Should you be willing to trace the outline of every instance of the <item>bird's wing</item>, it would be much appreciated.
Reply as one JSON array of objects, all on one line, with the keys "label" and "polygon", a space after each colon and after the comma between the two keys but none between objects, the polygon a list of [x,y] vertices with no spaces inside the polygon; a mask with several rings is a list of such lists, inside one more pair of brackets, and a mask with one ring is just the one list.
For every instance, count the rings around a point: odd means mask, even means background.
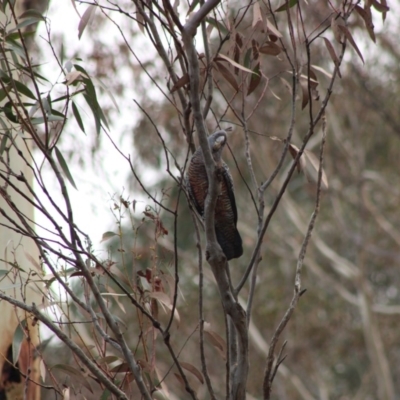
[{"label": "bird's wing", "polygon": [[202,172],[201,164],[200,165],[190,166],[188,173],[185,177],[185,186],[188,192],[190,200],[194,207],[202,218],[204,211],[204,200],[206,196],[207,190],[204,194],[204,177]]},{"label": "bird's wing", "polygon": [[230,202],[233,214],[235,226],[237,223],[237,219],[238,217],[236,204],[233,186],[233,180],[228,167],[224,162],[222,165],[222,172],[223,178],[226,182],[227,192]]}]

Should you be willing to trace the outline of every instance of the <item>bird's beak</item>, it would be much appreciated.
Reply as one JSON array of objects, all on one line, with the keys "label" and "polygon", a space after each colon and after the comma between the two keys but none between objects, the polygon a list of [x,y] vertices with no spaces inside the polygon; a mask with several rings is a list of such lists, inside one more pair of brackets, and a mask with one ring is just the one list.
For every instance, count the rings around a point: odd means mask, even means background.
[{"label": "bird's beak", "polygon": [[214,151],[218,151],[225,143],[225,137],[223,136],[218,137],[215,141],[214,146],[213,144],[213,149]]}]

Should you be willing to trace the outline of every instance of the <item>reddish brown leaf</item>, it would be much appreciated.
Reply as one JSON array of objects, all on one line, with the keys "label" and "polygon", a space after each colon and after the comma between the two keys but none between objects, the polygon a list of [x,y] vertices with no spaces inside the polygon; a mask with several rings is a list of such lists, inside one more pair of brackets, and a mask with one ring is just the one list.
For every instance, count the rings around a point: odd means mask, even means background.
[{"label": "reddish brown leaf", "polygon": [[251,77],[247,92],[247,96],[249,95],[257,88],[261,81],[260,63],[259,61],[253,71],[255,73],[251,75]]},{"label": "reddish brown leaf", "polygon": [[364,64],[364,60],[362,55],[350,32],[345,26],[341,25],[339,25],[340,30],[342,31],[350,43],[356,51]]},{"label": "reddish brown leaf", "polygon": [[[233,54],[234,61],[237,63],[239,63],[241,53],[241,49],[243,45],[242,35],[240,33],[236,33],[235,38],[235,44]],[[236,66],[234,69],[235,76],[236,75],[238,75],[239,70]]]},{"label": "reddish brown leaf", "polygon": [[283,50],[280,46],[275,43],[271,41],[269,41],[260,48],[259,47],[259,52],[263,54],[276,56],[280,54]]},{"label": "reddish brown leaf", "polygon": [[307,104],[308,104],[310,92],[311,92],[311,98],[314,100],[319,100],[319,93],[317,89],[319,83],[317,77],[312,69],[310,69],[310,74],[309,79],[307,76],[303,75],[300,76],[301,79],[300,82],[302,93],[302,109],[304,109]]},{"label": "reddish brown leaf", "polygon": [[221,63],[216,61],[215,64],[217,67],[219,71],[228,83],[237,91],[239,91],[239,87],[235,78],[233,74]]},{"label": "reddish brown leaf", "polygon": [[204,327],[204,335],[207,340],[215,347],[220,354],[225,361],[226,357],[226,343],[224,339],[217,333],[213,331],[210,328],[210,324],[205,322]]},{"label": "reddish brown leaf", "polygon": [[193,374],[203,385],[204,383],[204,381],[203,376],[199,370],[191,364],[189,363],[184,362],[180,362],[181,367],[187,370]]},{"label": "reddish brown leaf", "polygon": [[116,356],[115,356],[109,355],[111,356],[106,356],[101,358],[97,360],[98,363],[102,365],[103,364],[107,365],[112,363],[116,361],[121,361],[121,359]]},{"label": "reddish brown leaf", "polygon": [[114,367],[110,370],[110,372],[117,373],[125,373],[130,371],[130,369],[128,363],[124,362]]},{"label": "reddish brown leaf", "polygon": [[259,46],[257,41],[253,39],[252,42],[252,48],[253,56],[253,60],[258,60],[259,56]]},{"label": "reddish brown leaf", "polygon": [[363,19],[369,35],[373,41],[373,42],[377,42],[376,41],[374,30],[374,26],[372,20],[372,16],[370,8],[365,8],[365,9],[357,5],[356,4],[355,8],[357,12],[362,18]]},{"label": "reddish brown leaf", "polygon": [[138,361],[137,359],[137,364],[141,367],[144,372],[151,373],[153,369],[150,363],[145,360],[141,359],[139,359]]},{"label": "reddish brown leaf", "polygon": [[337,42],[342,43],[342,33],[339,27],[339,25],[335,17],[333,17],[331,21],[331,28],[333,32],[335,38]]},{"label": "reddish brown leaf", "polygon": [[[296,158],[298,153],[299,153],[299,148],[296,146],[292,144],[289,144],[289,151],[291,155],[293,158],[294,159]],[[299,173],[302,171],[305,165],[304,157],[301,156],[296,166]]]},{"label": "reddish brown leaf", "polygon": [[263,20],[261,12],[260,4],[259,2],[255,2],[253,6],[253,18],[252,27],[255,28],[262,26]]},{"label": "reddish brown leaf", "polygon": [[382,2],[380,3],[376,0],[372,0],[372,6],[378,11],[384,13],[388,12],[390,9],[387,5],[386,0],[382,0]]},{"label": "reddish brown leaf", "polygon": [[302,93],[302,110],[306,107],[309,101],[309,96],[308,83],[306,80],[302,79],[301,81],[300,79],[300,85]]},{"label": "reddish brown leaf", "polygon": [[184,86],[188,83],[189,83],[189,76],[187,73],[180,78],[178,80],[171,89],[171,93],[172,93]]},{"label": "reddish brown leaf", "polygon": [[339,60],[337,56],[334,48],[330,41],[327,38],[323,37],[324,41],[330,55],[330,56],[334,63],[337,68],[339,77],[341,78],[341,75],[339,67]]},{"label": "reddish brown leaf", "polygon": [[174,373],[175,376],[179,382],[182,386],[182,388],[185,388],[185,383],[181,375],[176,373]]}]

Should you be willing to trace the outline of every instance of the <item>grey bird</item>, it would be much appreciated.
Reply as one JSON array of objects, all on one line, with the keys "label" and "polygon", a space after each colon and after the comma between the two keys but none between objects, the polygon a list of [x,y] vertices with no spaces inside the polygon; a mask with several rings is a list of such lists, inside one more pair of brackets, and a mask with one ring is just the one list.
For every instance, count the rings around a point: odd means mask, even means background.
[{"label": "grey bird", "polygon": [[[220,190],[215,209],[215,230],[217,240],[228,260],[240,257],[243,253],[242,240],[237,228],[237,211],[233,187],[233,181],[227,165],[223,162],[221,157],[223,149],[227,141],[226,131],[218,131],[208,137],[208,141],[212,154],[213,158],[216,163],[217,167],[222,167],[222,178],[220,184]],[[204,215],[204,209],[208,188],[208,181],[203,154],[201,147],[198,147],[191,159],[186,178],[186,186],[192,203],[202,218]]]}]

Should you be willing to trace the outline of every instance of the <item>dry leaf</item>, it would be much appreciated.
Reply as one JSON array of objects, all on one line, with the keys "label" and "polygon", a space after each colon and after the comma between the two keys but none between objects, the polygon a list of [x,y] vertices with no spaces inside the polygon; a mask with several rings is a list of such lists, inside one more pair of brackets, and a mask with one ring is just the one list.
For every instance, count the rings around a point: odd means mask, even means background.
[{"label": "dry leaf", "polygon": [[261,74],[260,67],[260,63],[259,61],[253,71],[254,73],[251,77],[247,92],[247,96],[249,95],[257,88],[261,81]]},{"label": "dry leaf", "polygon": [[177,81],[173,86],[171,89],[171,93],[173,93],[177,90],[184,86],[188,83],[189,83],[189,76],[187,73],[180,78]]},{"label": "dry leaf", "polygon": [[262,26],[263,22],[263,20],[261,12],[260,4],[259,2],[255,2],[253,6],[253,18],[252,27],[256,29],[261,26]]},{"label": "dry leaf", "polygon": [[144,29],[145,25],[145,21],[144,18],[142,14],[138,8],[136,8],[136,10],[135,17],[139,28],[142,33],[146,32],[145,31]]},{"label": "dry leaf", "polygon": [[130,372],[130,369],[128,363],[124,362],[114,367],[110,370],[110,372],[117,373],[125,373]]},{"label": "dry leaf", "polygon": [[222,54],[218,54],[218,57],[215,58],[215,60],[219,60],[217,59],[221,58],[227,61],[233,65],[234,66],[246,72],[254,73],[253,72],[253,71],[243,66],[232,60],[228,57]]},{"label": "dry leaf", "polygon": [[[148,296],[156,300],[164,307],[164,306],[171,311],[172,311],[173,307],[173,304],[168,295],[164,292],[152,292],[148,293]],[[176,307],[175,306],[174,314],[174,318],[176,321],[179,328],[180,320],[180,316]]]},{"label": "dry leaf", "polygon": [[67,387],[62,390],[62,399],[65,400],[70,400],[70,388]]},{"label": "dry leaf", "polygon": [[[234,61],[238,63],[240,58],[241,53],[241,49],[243,45],[243,39],[241,34],[240,33],[236,33],[235,38],[235,42],[233,54]],[[235,67],[234,71],[235,75],[238,75],[239,69]]]},{"label": "dry leaf", "polygon": [[267,30],[273,34],[276,38],[280,38],[284,37],[282,35],[274,25],[267,19],[266,20]]},{"label": "dry leaf", "polygon": [[371,11],[369,7],[365,8],[363,8],[356,4],[355,9],[357,12],[362,18],[363,19],[369,35],[373,41],[373,42],[377,42],[376,41],[374,30],[374,26],[372,20],[372,16]]},{"label": "dry leaf", "polygon": [[273,90],[269,87],[269,89],[272,94],[277,100],[281,101],[282,100],[279,96],[275,94]]},{"label": "dry leaf", "polygon": [[204,383],[204,381],[203,376],[199,370],[191,364],[189,363],[184,362],[180,362],[181,367],[192,373],[203,385]]},{"label": "dry leaf", "polygon": [[210,327],[211,325],[205,321],[204,326],[204,335],[209,342],[215,347],[220,354],[225,361],[226,357],[226,343],[224,339],[217,333],[211,330]]},{"label": "dry leaf", "polygon": [[[289,144],[289,151],[291,155],[293,158],[294,159],[296,158],[298,153],[299,153],[299,148],[296,146],[292,144]],[[303,157],[301,156],[296,165],[299,174],[303,170],[305,166],[305,161]]]},{"label": "dry leaf", "polygon": [[332,74],[331,74],[321,67],[316,65],[311,65],[311,69],[312,67],[313,69],[322,73],[327,76],[327,77],[331,79],[333,77]]},{"label": "dry leaf", "polygon": [[336,18],[334,16],[331,21],[331,28],[333,32],[335,38],[337,42],[342,43],[342,33],[339,27],[339,25]]},{"label": "dry leaf", "polygon": [[259,49],[260,53],[268,55],[278,56],[283,50],[280,46],[275,43],[276,42],[269,41],[260,48]]},{"label": "dry leaf", "polygon": [[[115,292],[110,286],[106,286],[106,288],[108,292],[106,293],[101,293],[103,297],[104,296],[110,296],[114,299],[118,306],[125,315],[126,313],[126,311],[122,303],[121,303],[119,298],[122,297],[120,294],[115,293]],[[125,297],[125,294],[122,295]]]},{"label": "dry leaf", "polygon": [[174,373],[174,375],[182,386],[184,388],[186,387],[185,383],[181,375],[176,373]]},{"label": "dry leaf", "polygon": [[66,74],[66,80],[65,84],[68,85],[70,85],[77,80],[80,80],[81,77],[86,77],[82,72],[74,70]]},{"label": "dry leaf", "polygon": [[333,61],[336,67],[337,67],[338,75],[341,79],[341,75],[339,67],[339,60],[337,56],[334,48],[330,41],[327,38],[323,37],[324,41],[324,42]]},{"label": "dry leaf", "polygon": [[40,375],[43,383],[44,381],[45,383],[46,373],[47,370],[45,365],[43,359],[40,359],[39,370],[40,368]]},{"label": "dry leaf", "polygon": [[300,79],[300,85],[302,93],[302,110],[306,107],[309,101],[309,96],[308,83],[306,80],[302,79],[301,81]]},{"label": "dry leaf", "polygon": [[144,372],[151,373],[153,369],[153,368],[150,363],[143,359],[139,359],[138,361],[137,359],[137,364],[141,367]]},{"label": "dry leaf", "polygon": [[[309,182],[316,183],[318,182],[318,172],[320,164],[319,158],[309,151],[305,150],[303,154],[306,160],[304,171],[306,177]],[[327,190],[329,186],[326,174],[322,168],[321,188]]]},{"label": "dry leaf", "polygon": [[364,64],[364,60],[362,55],[350,32],[345,26],[341,25],[339,25],[340,30],[343,32],[350,43],[356,51]]},{"label": "dry leaf", "polygon": [[282,82],[287,89],[288,89],[290,94],[292,95],[293,92],[291,84],[284,78],[282,77],[280,77],[281,82]]},{"label": "dry leaf", "polygon": [[78,38],[80,39],[83,33],[89,22],[92,18],[97,7],[95,5],[91,5],[85,10],[84,14],[83,14],[78,26]]},{"label": "dry leaf", "polygon": [[391,9],[387,6],[386,0],[382,0],[382,2],[380,3],[376,0],[372,0],[372,5],[376,10],[385,14]]},{"label": "dry leaf", "polygon": [[35,259],[28,253],[25,250],[24,253],[26,257],[30,262],[36,269],[39,274],[42,274],[42,271],[40,263]]},{"label": "dry leaf", "polygon": [[259,46],[257,41],[253,39],[252,41],[252,45],[253,59],[254,61],[258,60],[259,56]]},{"label": "dry leaf", "polygon": [[233,74],[221,63],[216,61],[215,64],[217,67],[217,68],[222,75],[229,84],[237,91],[239,91],[239,87],[235,78]]},{"label": "dry leaf", "polygon": [[169,297],[172,305],[172,303],[174,298],[175,284],[175,279],[170,275],[166,273],[162,273],[161,276],[162,282],[163,280],[164,287],[168,285]]}]

